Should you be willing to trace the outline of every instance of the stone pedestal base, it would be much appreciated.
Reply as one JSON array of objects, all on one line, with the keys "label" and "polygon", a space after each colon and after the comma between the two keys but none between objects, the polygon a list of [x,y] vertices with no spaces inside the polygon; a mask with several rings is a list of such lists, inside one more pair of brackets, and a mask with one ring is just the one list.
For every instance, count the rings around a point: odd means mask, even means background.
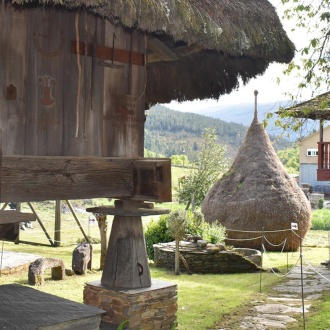
[{"label": "stone pedestal base", "polygon": [[153,279],[151,287],[134,289],[129,289],[107,288],[102,285],[100,281],[96,281],[87,283],[84,289],[84,303],[90,305],[101,308],[107,312],[106,316],[102,317],[102,321],[110,323],[118,326],[122,322],[128,320],[129,322],[125,329],[135,330],[140,329],[149,330],[166,329],[170,330],[176,320],[177,304],[177,285],[172,283],[165,282]]}]

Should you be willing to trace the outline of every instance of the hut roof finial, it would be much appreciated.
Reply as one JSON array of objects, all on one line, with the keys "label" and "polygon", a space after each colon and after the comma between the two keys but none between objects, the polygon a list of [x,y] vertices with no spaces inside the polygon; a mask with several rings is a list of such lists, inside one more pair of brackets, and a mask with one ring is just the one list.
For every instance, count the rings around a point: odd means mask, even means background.
[{"label": "hut roof finial", "polygon": [[257,99],[258,91],[256,90],[254,91],[255,99],[255,103],[254,116],[254,120],[258,120],[257,104]]}]

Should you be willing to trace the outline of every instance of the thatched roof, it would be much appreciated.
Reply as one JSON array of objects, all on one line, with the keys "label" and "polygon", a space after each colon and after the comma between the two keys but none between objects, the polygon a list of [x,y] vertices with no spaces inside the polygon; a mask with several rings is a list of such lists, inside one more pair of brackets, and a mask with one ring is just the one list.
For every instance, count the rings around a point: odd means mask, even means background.
[{"label": "thatched roof", "polygon": [[[217,220],[228,229],[247,231],[261,231],[258,233],[246,233],[227,231],[228,238],[248,238],[260,236],[262,229],[269,231],[290,229],[292,221],[298,223],[304,237],[310,226],[310,204],[302,191],[293,178],[288,175],[273,148],[265,129],[255,116],[253,121],[230,169],[213,187],[207,195],[202,205],[202,211],[207,222],[212,222]],[[288,232],[279,232],[275,234],[266,234],[267,238],[274,244],[280,244],[288,236],[288,243],[286,247],[289,251],[292,247],[296,250],[299,246],[299,239],[293,234],[293,242]],[[248,241],[234,241],[228,240],[228,243],[238,247],[261,248],[261,239]],[[268,249],[277,250],[267,244]]]},{"label": "thatched roof", "polygon": [[307,101],[299,103],[295,105],[280,111],[279,112],[282,117],[289,117],[302,118],[316,120],[330,120],[330,91],[319,95]]},{"label": "thatched roof", "polygon": [[242,78],[243,82],[264,72],[270,62],[290,62],[294,55],[294,46],[288,38],[272,5],[267,0],[256,0],[252,1],[240,0],[166,0],[99,0],[5,0],[17,4],[24,5],[28,3],[52,6],[56,5],[65,7],[69,9],[85,9],[102,17],[127,28],[137,29],[147,34],[149,47],[148,60],[148,81],[146,91],[146,100],[151,103],[211,98],[216,98],[238,87],[239,82],[238,78]]}]

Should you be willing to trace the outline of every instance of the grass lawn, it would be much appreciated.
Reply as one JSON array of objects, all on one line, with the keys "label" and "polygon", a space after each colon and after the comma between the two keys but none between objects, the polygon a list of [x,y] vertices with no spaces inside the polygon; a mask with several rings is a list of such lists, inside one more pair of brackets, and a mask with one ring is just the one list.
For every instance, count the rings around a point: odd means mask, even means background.
[{"label": "grass lawn", "polygon": [[[249,303],[253,300],[262,300],[272,288],[283,279],[268,272],[264,273],[238,274],[213,274],[203,275],[195,274],[191,275],[183,274],[179,276],[174,275],[173,272],[157,268],[155,268],[151,262],[150,266],[152,278],[178,283],[178,329],[197,330],[221,328],[239,321],[249,309]],[[21,244],[16,245],[10,242],[4,242],[4,250],[15,251],[36,254],[46,257],[58,257],[64,261],[66,268],[71,269],[72,253],[78,239],[83,238],[75,221],[69,213],[64,213],[62,222],[63,240],[61,247],[40,246]],[[44,285],[35,289],[79,302],[83,301],[83,288],[85,283],[101,279],[101,274],[99,270],[100,244],[93,244],[93,269],[85,275],[68,277],[62,281],[50,281],[50,271],[46,277],[46,281]],[[329,258],[329,240],[327,231],[313,231],[308,233],[303,245],[303,256],[316,266]],[[299,260],[299,252],[289,253],[267,253],[264,257],[264,267],[277,267],[284,273]],[[324,299],[319,302],[317,308],[306,314],[309,330],[330,329],[317,327],[325,317],[330,320],[328,313],[330,302],[330,294],[325,294]],[[53,204],[45,203],[33,203],[52,237],[53,237],[54,216]],[[46,243],[48,242],[37,223],[34,228],[21,231],[21,239]],[[0,276],[0,284],[17,283],[24,285],[28,285],[27,271],[20,274],[4,275]],[[82,212],[79,216],[84,229],[91,237],[99,238],[98,224],[91,224],[88,219],[89,215]],[[328,218],[330,213],[328,209]]]}]

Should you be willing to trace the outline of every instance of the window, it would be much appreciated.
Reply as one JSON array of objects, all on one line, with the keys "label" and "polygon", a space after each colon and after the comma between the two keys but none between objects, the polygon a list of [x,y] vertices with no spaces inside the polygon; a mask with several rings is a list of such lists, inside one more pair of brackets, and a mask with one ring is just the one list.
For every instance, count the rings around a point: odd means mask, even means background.
[{"label": "window", "polygon": [[318,149],[307,149],[307,156],[318,156]]}]

